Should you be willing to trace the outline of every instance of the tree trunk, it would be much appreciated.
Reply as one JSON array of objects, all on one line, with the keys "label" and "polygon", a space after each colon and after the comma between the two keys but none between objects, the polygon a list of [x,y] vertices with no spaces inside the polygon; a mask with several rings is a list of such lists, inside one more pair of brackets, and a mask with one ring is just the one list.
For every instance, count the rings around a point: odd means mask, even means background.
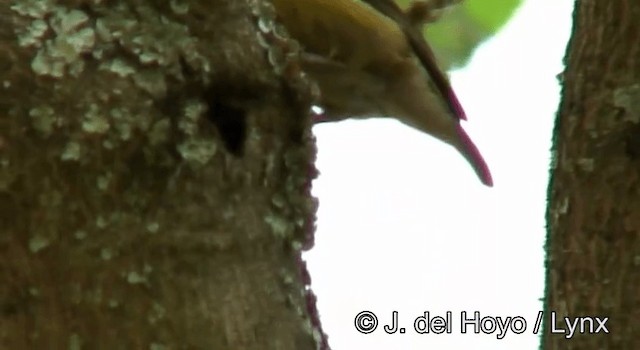
[{"label": "tree trunk", "polygon": [[[543,343],[545,349],[640,349],[640,20],[640,3],[636,0],[605,0],[599,1],[576,1],[573,32],[567,52],[563,96],[554,134],[554,164],[549,190],[548,220],[546,313]],[[568,322],[578,320],[578,328],[570,339]],[[550,318],[555,312],[555,321]]]},{"label": "tree trunk", "polygon": [[295,65],[295,47],[274,33],[273,14],[260,0],[168,1],[67,1],[0,0],[0,349],[316,349],[320,333],[316,320],[308,316],[305,272],[299,254],[313,228],[315,203],[310,194],[314,152],[308,113],[312,90]]}]

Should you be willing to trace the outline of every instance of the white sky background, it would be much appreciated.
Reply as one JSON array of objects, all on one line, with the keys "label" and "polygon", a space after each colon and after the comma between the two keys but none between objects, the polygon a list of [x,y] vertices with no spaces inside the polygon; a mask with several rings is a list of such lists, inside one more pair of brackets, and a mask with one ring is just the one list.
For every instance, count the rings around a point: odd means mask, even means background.
[{"label": "white sky background", "polygon": [[[319,178],[314,182],[313,192],[320,200],[315,247],[305,254],[324,329],[329,335],[330,344],[334,350],[369,349],[538,349],[538,335],[532,334],[544,287],[544,217],[552,128],[560,92],[556,77],[562,70],[562,60],[570,31],[573,0],[527,0],[499,35],[479,47],[468,67],[452,74],[452,83],[470,119],[464,126],[480,149],[492,170],[495,187],[485,188],[462,157],[452,148],[428,136],[394,121],[381,119],[324,124],[313,127],[317,137]],[[527,330],[522,334],[509,333],[500,341],[495,334],[460,334],[460,311],[480,311],[482,316],[523,316],[527,322]],[[437,316],[453,311],[452,334],[415,334],[412,321],[426,310]],[[354,328],[354,318],[362,310],[373,311],[379,318],[378,330],[370,334],[360,334]],[[392,310],[399,311],[399,325],[408,329],[405,334],[385,334],[383,326],[390,323]]]}]

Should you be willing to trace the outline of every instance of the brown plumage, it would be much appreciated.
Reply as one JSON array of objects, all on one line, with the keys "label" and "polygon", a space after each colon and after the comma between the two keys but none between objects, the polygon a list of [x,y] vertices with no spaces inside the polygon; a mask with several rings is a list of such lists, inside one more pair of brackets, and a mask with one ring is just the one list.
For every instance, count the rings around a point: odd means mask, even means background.
[{"label": "brown plumage", "polygon": [[321,104],[327,120],[339,120],[347,118],[393,117],[408,125],[431,135],[453,146],[469,161],[483,183],[489,187],[493,184],[490,172],[483,158],[460,124],[460,119],[466,119],[464,112],[445,75],[437,65],[432,51],[422,35],[419,15],[421,8],[412,6],[406,14],[391,0],[272,0],[280,20],[289,32],[303,47],[302,63],[304,71],[317,82],[321,92]]}]

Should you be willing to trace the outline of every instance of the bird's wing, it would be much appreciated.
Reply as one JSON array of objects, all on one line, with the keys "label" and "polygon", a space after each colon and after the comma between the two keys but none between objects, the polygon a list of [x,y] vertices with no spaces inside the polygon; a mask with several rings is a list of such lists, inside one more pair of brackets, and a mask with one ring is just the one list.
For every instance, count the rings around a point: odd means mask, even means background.
[{"label": "bird's wing", "polygon": [[392,0],[361,0],[381,13],[395,21],[402,29],[408,41],[422,65],[429,75],[442,96],[446,101],[449,108],[454,115],[460,119],[467,120],[466,115],[446,76],[437,65],[435,57],[432,50],[422,35],[412,24],[402,9]]}]

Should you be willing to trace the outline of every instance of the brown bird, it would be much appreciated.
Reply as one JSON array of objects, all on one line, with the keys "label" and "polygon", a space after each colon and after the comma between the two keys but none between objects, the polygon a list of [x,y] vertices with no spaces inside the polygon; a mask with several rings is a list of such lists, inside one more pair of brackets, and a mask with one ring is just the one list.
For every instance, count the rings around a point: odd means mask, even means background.
[{"label": "brown bird", "polygon": [[321,94],[320,106],[324,110],[322,118],[331,121],[353,118],[391,117],[441,140],[457,149],[469,162],[482,182],[489,187],[493,185],[490,171],[479,151],[460,124],[460,120],[466,120],[465,113],[446,76],[438,66],[432,51],[422,35],[422,25],[431,18],[430,1],[416,1],[404,12],[393,0],[272,0],[279,19],[293,38],[303,46],[302,63],[303,70],[318,84]]}]

